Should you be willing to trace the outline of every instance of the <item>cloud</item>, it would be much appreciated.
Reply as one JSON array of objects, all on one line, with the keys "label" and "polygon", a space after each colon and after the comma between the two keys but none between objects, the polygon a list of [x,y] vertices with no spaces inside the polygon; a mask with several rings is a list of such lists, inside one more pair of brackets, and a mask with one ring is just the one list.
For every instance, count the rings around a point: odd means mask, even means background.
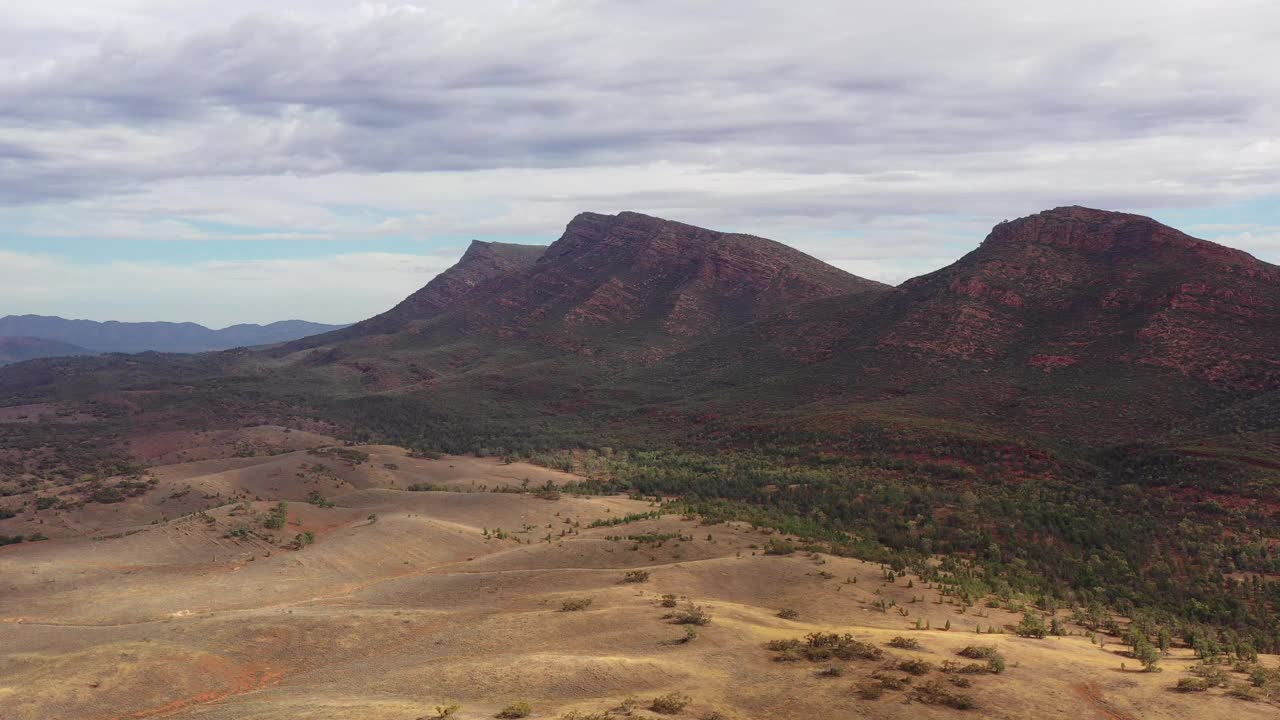
[{"label": "cloud", "polygon": [[[0,11],[0,224],[12,238],[242,240],[287,239],[357,248],[365,238],[393,236],[455,243],[459,236],[516,237],[549,243],[579,210],[635,210],[772,237],[887,282],[935,268],[972,247],[995,221],[1069,203],[1124,210],[1207,207],[1280,194],[1280,77],[1272,69],[1280,5],[1259,0],[1162,2],[884,2],[833,0],[706,2],[695,0],[447,0],[358,4],[336,0],[272,4],[203,0],[50,0]],[[1264,227],[1224,235],[1274,262],[1280,252]]]},{"label": "cloud", "polygon": [[1150,172],[1200,198],[1221,198],[1223,175],[1250,165],[1256,174],[1234,184],[1276,187],[1275,149],[1253,158],[1247,143],[1275,128],[1277,79],[1253,58],[1272,52],[1265,28],[1280,20],[1280,11],[1261,3],[1227,14],[1215,3],[1106,5],[1109,22],[1095,22],[1087,6],[1033,3],[1012,11],[1005,3],[983,2],[954,6],[841,2],[737,3],[730,14],[717,3],[479,3],[405,5],[217,15],[206,23],[182,24],[154,9],[147,23],[120,21],[102,39],[83,39],[50,56],[34,54],[0,76],[0,117],[16,150],[31,154],[0,188],[0,198],[13,203],[107,192],[161,179],[208,176],[457,171],[626,165],[660,160],[724,171],[752,169],[859,176],[907,171],[979,177],[1036,166],[1041,188],[1058,170],[1077,176],[1105,150],[1130,142],[1175,144],[1179,159],[1157,163]]}]

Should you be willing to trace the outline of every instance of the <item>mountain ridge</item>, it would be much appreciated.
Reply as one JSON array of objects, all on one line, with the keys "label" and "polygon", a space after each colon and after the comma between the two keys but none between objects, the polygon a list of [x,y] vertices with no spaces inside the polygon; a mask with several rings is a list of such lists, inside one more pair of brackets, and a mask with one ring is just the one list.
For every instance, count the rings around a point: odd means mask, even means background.
[{"label": "mountain ridge", "polygon": [[224,350],[238,347],[271,344],[343,327],[298,320],[287,320],[264,324],[240,324],[214,329],[192,322],[143,322],[97,321],[28,314],[0,317],[0,337],[24,336],[41,338],[76,345],[95,352],[119,352],[132,353],[149,351],[182,353]]},{"label": "mountain ridge", "polygon": [[28,360],[50,357],[69,357],[89,355],[94,355],[94,351],[72,344],[49,339],[23,336],[0,336],[0,366]]}]

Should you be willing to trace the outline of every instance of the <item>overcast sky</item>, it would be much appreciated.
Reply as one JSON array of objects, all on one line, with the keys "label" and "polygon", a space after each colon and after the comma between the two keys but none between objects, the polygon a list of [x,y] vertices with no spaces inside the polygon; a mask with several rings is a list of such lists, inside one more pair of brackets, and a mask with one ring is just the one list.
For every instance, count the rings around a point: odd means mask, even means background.
[{"label": "overcast sky", "polygon": [[1139,212],[1280,263],[1280,2],[1162,0],[947,2],[613,0],[375,3],[220,0],[0,0],[0,313],[40,313],[104,320],[191,320],[216,326],[292,318],[347,323],[382,311],[456,260],[470,238],[550,243],[576,212],[635,210],[720,229],[750,232],[788,243],[854,273],[893,283],[949,263],[977,244],[995,222],[1070,203]]}]

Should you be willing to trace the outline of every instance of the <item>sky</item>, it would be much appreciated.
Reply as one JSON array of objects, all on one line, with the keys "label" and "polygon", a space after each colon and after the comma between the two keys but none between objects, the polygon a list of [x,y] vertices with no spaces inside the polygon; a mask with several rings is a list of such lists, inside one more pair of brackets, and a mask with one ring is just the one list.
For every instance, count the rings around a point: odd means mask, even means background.
[{"label": "sky", "polygon": [[1072,203],[1147,214],[1190,233],[1280,261],[1280,2],[1239,0],[1009,1],[755,0],[485,0],[375,3],[220,0],[0,0],[0,315],[32,313],[91,319],[196,321],[212,326],[291,319],[347,323],[382,312],[454,262],[472,238],[547,244],[578,211],[638,211],[722,230],[747,232],[787,243],[853,273],[892,283],[944,266],[970,250],[1001,220]]}]

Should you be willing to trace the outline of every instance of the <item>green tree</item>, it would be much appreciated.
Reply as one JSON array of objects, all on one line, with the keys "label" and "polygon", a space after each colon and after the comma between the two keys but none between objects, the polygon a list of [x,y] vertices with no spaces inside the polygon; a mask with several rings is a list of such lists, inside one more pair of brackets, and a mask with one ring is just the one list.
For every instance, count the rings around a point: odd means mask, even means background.
[{"label": "green tree", "polygon": [[1016,632],[1019,636],[1031,638],[1044,638],[1048,632],[1043,617],[1033,611],[1029,610],[1024,613],[1023,618],[1017,627]]},{"label": "green tree", "polygon": [[1145,671],[1150,672],[1158,671],[1157,667],[1160,659],[1160,655],[1156,648],[1148,641],[1144,638],[1139,638],[1133,649],[1133,655],[1143,666]]}]

